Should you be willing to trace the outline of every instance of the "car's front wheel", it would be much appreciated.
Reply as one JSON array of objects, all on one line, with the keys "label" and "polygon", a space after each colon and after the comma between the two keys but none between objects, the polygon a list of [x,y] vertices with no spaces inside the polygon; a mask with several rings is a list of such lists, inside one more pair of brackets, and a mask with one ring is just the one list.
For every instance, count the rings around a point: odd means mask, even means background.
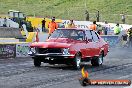
[{"label": "car's front wheel", "polygon": [[41,66],[41,62],[38,58],[34,58],[34,66],[36,67],[40,67]]},{"label": "car's front wheel", "polygon": [[103,64],[103,58],[104,60],[103,53],[102,53],[98,56],[100,57],[94,57],[91,61],[92,66],[99,66]]},{"label": "car's front wheel", "polygon": [[74,68],[76,69],[80,69],[81,67],[81,55],[80,54],[76,54],[74,60]]}]

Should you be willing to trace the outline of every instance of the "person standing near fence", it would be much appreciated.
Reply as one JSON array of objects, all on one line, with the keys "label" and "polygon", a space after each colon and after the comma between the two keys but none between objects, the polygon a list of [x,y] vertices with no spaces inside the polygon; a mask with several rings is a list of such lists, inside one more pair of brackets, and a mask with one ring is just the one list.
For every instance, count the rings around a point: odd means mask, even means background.
[{"label": "person standing near fence", "polygon": [[122,14],[122,17],[121,18],[124,25],[125,23],[125,14]]},{"label": "person standing near fence", "polygon": [[97,18],[97,22],[99,22],[100,21],[99,16],[100,18],[100,14],[98,10],[97,12],[96,17]]},{"label": "person standing near fence", "polygon": [[92,30],[97,31],[97,26],[96,21],[93,21],[93,25],[92,23],[89,28]]},{"label": "person standing near fence", "polygon": [[5,16],[4,21],[3,27],[7,27],[7,20]]},{"label": "person standing near fence", "polygon": [[103,28],[104,35],[107,35],[110,28],[110,26],[106,20]]},{"label": "person standing near fence", "polygon": [[42,21],[42,32],[46,32],[45,26],[46,20],[45,22],[45,17]]},{"label": "person standing near fence", "polygon": [[120,26],[119,28],[119,24],[118,22],[114,28],[114,34],[116,35],[120,34],[121,30]]},{"label": "person standing near fence", "polygon": [[128,46],[132,48],[132,26],[130,29],[129,28],[127,33],[128,35]]},{"label": "person standing near fence", "polygon": [[122,30],[118,37],[120,41],[121,47],[128,47],[128,36],[126,30]]},{"label": "person standing near fence", "polygon": [[89,21],[89,13],[86,9],[85,13],[86,15],[86,21]]},{"label": "person standing near fence", "polygon": [[73,20],[70,20],[68,24],[64,26],[66,27],[64,28],[75,28],[75,24],[74,24]]},{"label": "person standing near fence", "polygon": [[57,30],[58,26],[58,25],[55,21],[55,17],[52,17],[52,21],[50,22],[49,22],[48,26],[49,30],[49,34],[53,33],[56,28]]}]

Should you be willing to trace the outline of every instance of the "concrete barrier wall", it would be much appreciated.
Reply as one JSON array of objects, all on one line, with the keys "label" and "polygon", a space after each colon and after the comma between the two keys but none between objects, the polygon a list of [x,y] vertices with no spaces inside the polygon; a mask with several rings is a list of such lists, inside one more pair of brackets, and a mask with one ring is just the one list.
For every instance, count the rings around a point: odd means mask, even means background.
[{"label": "concrete barrier wall", "polygon": [[4,43],[13,42],[19,42],[19,39],[11,38],[0,38],[0,43]]},{"label": "concrete barrier wall", "polygon": [[16,54],[16,45],[14,44],[0,44],[0,59],[9,58],[15,58]]},{"label": "concrete barrier wall", "polygon": [[16,44],[16,57],[28,57],[29,55],[28,54],[30,49],[29,48],[29,43],[24,43],[22,44]]},{"label": "concrete barrier wall", "polygon": [[119,41],[119,36],[115,35],[102,35],[101,37],[108,43],[110,47],[117,47],[118,46],[120,42]]},{"label": "concrete barrier wall", "polygon": [[24,43],[26,42],[22,43],[18,42],[19,43],[13,42],[15,43],[4,43],[2,44],[1,42],[0,47],[0,59],[12,58],[19,57],[29,57],[28,52],[29,54],[29,47],[30,43]]},{"label": "concrete barrier wall", "polygon": [[18,28],[4,27],[0,27],[0,38],[23,38],[22,33],[21,35],[21,30]]}]

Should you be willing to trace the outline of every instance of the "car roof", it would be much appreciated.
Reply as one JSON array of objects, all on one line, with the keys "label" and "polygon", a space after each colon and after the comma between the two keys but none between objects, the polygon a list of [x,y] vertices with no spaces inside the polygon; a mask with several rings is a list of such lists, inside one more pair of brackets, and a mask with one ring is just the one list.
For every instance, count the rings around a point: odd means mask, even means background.
[{"label": "car roof", "polygon": [[87,28],[88,29],[84,28],[57,28],[59,29],[63,29],[61,30],[66,29],[71,30],[69,29],[76,30],[82,30],[86,31],[87,30],[91,30]]}]

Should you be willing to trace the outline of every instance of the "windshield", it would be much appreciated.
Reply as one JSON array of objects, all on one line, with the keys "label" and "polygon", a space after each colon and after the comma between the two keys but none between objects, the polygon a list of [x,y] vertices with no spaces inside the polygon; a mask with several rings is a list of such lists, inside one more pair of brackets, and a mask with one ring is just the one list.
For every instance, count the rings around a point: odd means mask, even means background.
[{"label": "windshield", "polygon": [[67,38],[77,40],[83,40],[84,38],[84,31],[80,30],[70,29],[58,29],[54,31],[49,38],[49,39],[52,38]]}]

